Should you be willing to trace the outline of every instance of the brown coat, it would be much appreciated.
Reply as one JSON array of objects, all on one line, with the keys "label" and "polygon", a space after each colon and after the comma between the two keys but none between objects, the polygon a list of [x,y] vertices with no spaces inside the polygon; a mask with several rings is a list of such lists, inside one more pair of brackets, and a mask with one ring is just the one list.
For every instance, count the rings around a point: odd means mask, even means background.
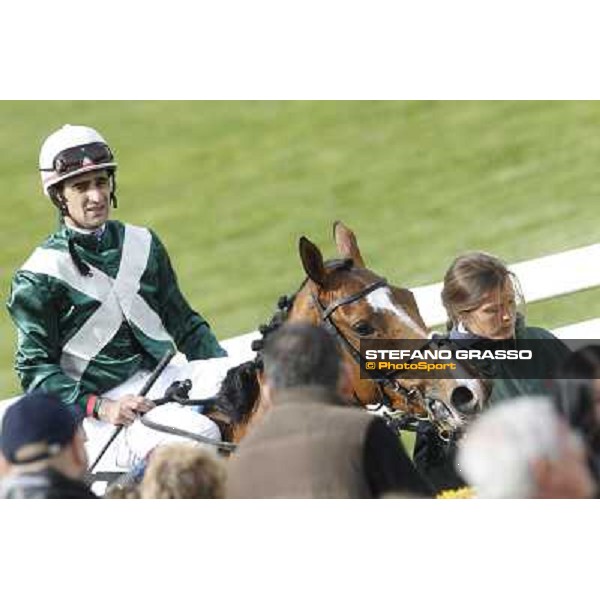
[{"label": "brown coat", "polygon": [[408,457],[401,450],[398,441],[380,419],[361,409],[348,406],[324,388],[314,387],[302,387],[278,392],[272,409],[241,443],[228,465],[228,498],[373,498],[377,493],[367,471],[369,463],[382,482],[416,481],[417,494],[426,492]]}]

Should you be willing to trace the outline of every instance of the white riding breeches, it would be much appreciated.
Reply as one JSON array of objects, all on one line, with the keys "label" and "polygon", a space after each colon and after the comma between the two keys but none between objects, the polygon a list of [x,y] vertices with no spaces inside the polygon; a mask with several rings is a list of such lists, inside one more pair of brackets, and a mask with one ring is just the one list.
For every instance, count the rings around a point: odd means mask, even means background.
[{"label": "white riding breeches", "polygon": [[[146,395],[148,399],[162,398],[167,388],[175,381],[190,379],[192,383],[190,397],[195,399],[213,396],[217,391],[228,369],[239,362],[226,357],[186,362],[184,357],[178,354],[162,373]],[[157,431],[147,427],[137,418],[134,423],[126,428],[119,434],[94,471],[113,471],[128,470],[138,461],[145,458],[152,449],[163,444],[180,442],[195,443],[184,437]],[[153,409],[146,414],[153,421],[163,425],[167,425],[216,440],[221,440],[220,432],[216,424],[208,418],[189,407],[184,407],[173,402]],[[114,431],[115,426],[86,417],[83,423],[87,438],[86,445],[90,462],[94,461]],[[106,398],[117,399],[128,394],[138,394],[151,373],[141,370],[124,383],[103,394]],[[215,450],[215,447],[207,444],[202,445]]]}]

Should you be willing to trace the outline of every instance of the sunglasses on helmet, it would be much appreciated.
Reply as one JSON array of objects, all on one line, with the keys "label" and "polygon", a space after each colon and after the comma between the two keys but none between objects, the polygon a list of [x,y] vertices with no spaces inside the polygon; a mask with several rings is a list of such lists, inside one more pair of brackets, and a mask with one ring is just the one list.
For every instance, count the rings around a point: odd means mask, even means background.
[{"label": "sunglasses on helmet", "polygon": [[[100,164],[109,163],[114,160],[113,154],[108,146],[100,142],[96,142],[67,149],[58,154],[53,161],[53,171],[58,175],[63,175],[93,164]],[[47,171],[51,169],[41,169]]]}]

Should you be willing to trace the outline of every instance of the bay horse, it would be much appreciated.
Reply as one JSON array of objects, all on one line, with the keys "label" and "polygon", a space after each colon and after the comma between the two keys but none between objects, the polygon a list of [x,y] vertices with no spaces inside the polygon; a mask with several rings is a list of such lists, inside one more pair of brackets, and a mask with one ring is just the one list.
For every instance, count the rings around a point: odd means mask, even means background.
[{"label": "bay horse", "polygon": [[478,378],[468,364],[458,364],[458,369],[452,373],[452,378],[410,379],[394,374],[378,379],[360,378],[360,339],[387,339],[426,340],[428,345],[434,346],[411,291],[391,285],[384,279],[366,267],[353,232],[337,220],[332,230],[340,259],[324,261],[319,248],[305,237],[299,239],[299,253],[306,277],[292,298],[282,297],[278,304],[279,309],[268,324],[258,329],[264,338],[252,347],[257,353],[255,360],[244,363],[228,371],[216,399],[216,405],[204,414],[219,424],[225,440],[236,443],[242,439],[248,429],[264,410],[260,401],[261,349],[266,338],[284,322],[305,321],[326,327],[338,339],[344,361],[349,370],[355,403],[364,407],[385,406],[397,416],[407,419],[432,421],[441,437],[446,439],[462,428],[470,418],[484,407],[490,391],[486,381]]}]

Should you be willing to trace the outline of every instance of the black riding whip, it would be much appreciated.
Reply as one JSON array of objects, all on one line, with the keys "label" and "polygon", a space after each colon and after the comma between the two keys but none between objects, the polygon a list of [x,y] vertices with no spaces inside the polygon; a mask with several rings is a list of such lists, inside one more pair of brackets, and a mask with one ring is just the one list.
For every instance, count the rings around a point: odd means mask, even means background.
[{"label": "black riding whip", "polygon": [[[164,355],[150,375],[138,395],[144,397],[150,390],[160,375],[175,355],[176,351],[171,347]],[[122,430],[124,426],[122,424],[117,426],[115,430],[96,458],[93,463],[88,469],[88,474],[92,474],[93,470],[97,465],[115,439]]]}]

